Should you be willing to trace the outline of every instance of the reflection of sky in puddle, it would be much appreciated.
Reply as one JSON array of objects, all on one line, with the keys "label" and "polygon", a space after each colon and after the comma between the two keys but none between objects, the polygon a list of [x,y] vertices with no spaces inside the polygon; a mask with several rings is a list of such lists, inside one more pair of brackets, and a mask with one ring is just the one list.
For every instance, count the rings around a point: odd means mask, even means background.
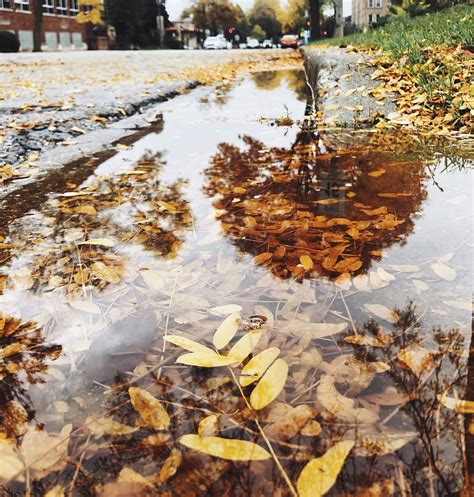
[{"label": "reflection of sky in puddle", "polygon": [[[165,165],[155,176],[143,180],[139,196],[124,188],[124,203],[99,211],[99,218],[111,220],[99,229],[88,219],[60,213],[54,200],[45,206],[38,218],[39,228],[30,230],[31,216],[16,222],[17,238],[53,234],[55,242],[61,244],[65,229],[93,227],[88,237],[121,240],[113,250],[102,248],[90,254],[91,261],[109,257],[122,272],[119,283],[86,288],[87,297],[66,298],[64,287],[48,288],[43,284],[24,291],[18,288],[6,289],[0,299],[0,309],[19,318],[36,320],[48,333],[48,338],[64,346],[65,355],[55,362],[45,391],[56,400],[62,400],[65,376],[68,394],[82,395],[92,381],[110,383],[115,373],[127,373],[142,359],[158,362],[162,342],[153,343],[164,330],[195,335],[214,328],[220,320],[210,309],[227,304],[242,305],[244,315],[271,313],[276,323],[271,335],[282,349],[288,348],[290,358],[308,350],[315,354],[312,323],[345,323],[349,335],[354,324],[360,330],[373,314],[364,306],[375,304],[406,309],[411,299],[417,307],[419,322],[393,335],[416,332],[425,347],[438,347],[432,327],[455,328],[466,338],[470,335],[470,312],[464,307],[471,299],[471,244],[466,238],[466,226],[470,226],[471,177],[465,172],[453,171],[438,174],[436,164],[431,165],[442,193],[418,163],[418,188],[427,190],[413,208],[413,228],[403,245],[393,242],[384,245],[382,258],[370,260],[370,271],[376,273],[380,267],[395,279],[377,287],[340,289],[326,278],[305,279],[302,283],[274,278],[268,268],[255,266],[251,258],[267,249],[248,245],[226,232],[222,219],[216,219],[214,191],[207,195],[203,192],[213,175],[203,174],[222,142],[245,150],[240,135],[246,135],[262,142],[267,150],[277,148],[289,151],[297,139],[297,128],[279,128],[261,124],[256,109],[266,117],[277,117],[286,113],[282,103],[286,103],[290,115],[299,119],[304,113],[304,102],[298,100],[285,78],[281,86],[262,92],[250,78],[228,90],[220,104],[201,102],[210,90],[201,89],[163,105],[164,129],[160,134],[152,133],[100,165],[96,171],[102,186],[118,173],[141,168],[137,163],[145,155],[160,154]],[[188,207],[191,219],[175,224],[173,214],[159,221],[159,227],[175,237],[165,248],[153,246],[143,232],[135,233],[136,217],[127,218],[127,209],[132,205],[148,215],[167,188],[181,178],[188,181],[173,199]],[[12,261],[9,273],[34,264],[38,257],[51,251],[52,239],[25,247]],[[354,353],[351,347],[338,340],[342,336],[323,336],[316,342],[323,352],[327,374],[340,353]],[[395,386],[399,394],[403,378],[385,377],[364,393],[364,407],[373,408],[370,397],[381,384],[385,392]],[[53,422],[59,415],[35,392],[38,421]],[[394,419],[396,428],[419,430],[410,413],[402,410]],[[432,268],[439,260],[457,273],[453,282],[442,279]],[[371,360],[396,361],[396,351],[388,350]],[[70,305],[76,300],[94,304],[99,313]],[[323,210],[330,217],[349,215],[348,211]],[[158,325],[158,335],[145,323],[154,321],[155,315]],[[416,459],[416,447],[412,446],[404,455]],[[458,456],[451,440],[449,462]],[[143,272],[153,271],[152,283],[147,282]],[[301,373],[301,381],[314,382],[314,372],[309,379]],[[295,385],[292,396],[301,395],[302,388]],[[390,323],[382,320],[383,328],[392,330]],[[350,187],[354,181],[343,180],[343,185]],[[442,485],[434,494],[444,495]],[[70,416],[81,418],[82,413],[74,412]],[[109,340],[106,334],[115,333],[114,340]],[[95,184],[91,177],[84,186]],[[468,346],[466,342],[462,347],[464,356]],[[58,256],[52,251],[51,260]]]}]

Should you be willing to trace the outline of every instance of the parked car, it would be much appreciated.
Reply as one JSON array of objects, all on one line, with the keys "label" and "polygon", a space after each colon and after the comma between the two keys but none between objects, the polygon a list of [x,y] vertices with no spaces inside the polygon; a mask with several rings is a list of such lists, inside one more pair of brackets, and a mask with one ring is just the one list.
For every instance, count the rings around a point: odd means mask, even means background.
[{"label": "parked car", "polygon": [[245,49],[247,48],[247,44],[245,43],[240,43],[239,46],[240,49]]},{"label": "parked car", "polygon": [[285,35],[280,39],[281,48],[290,48],[297,49],[299,46],[299,40],[297,35]]},{"label": "parked car", "polygon": [[203,45],[204,49],[227,49],[227,42],[224,36],[222,35],[218,35],[216,36],[211,36],[206,38]]},{"label": "parked car", "polygon": [[261,47],[265,49],[266,48],[273,48],[273,41],[270,39],[266,39],[262,42]]},{"label": "parked car", "polygon": [[253,49],[261,47],[260,46],[260,44],[258,40],[254,38],[248,37],[247,40],[247,48]]}]

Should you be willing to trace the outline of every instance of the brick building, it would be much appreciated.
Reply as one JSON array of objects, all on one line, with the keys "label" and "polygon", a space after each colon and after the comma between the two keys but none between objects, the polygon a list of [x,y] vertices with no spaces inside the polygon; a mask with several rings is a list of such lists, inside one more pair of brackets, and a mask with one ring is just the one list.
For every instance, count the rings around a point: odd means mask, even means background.
[{"label": "brick building", "polygon": [[[77,23],[76,16],[78,12],[78,0],[43,0],[42,45],[43,50],[53,50],[86,49],[86,28],[84,24]],[[0,30],[7,30],[15,33],[20,41],[22,51],[33,50],[34,12],[35,4],[34,0],[0,0]]]},{"label": "brick building", "polygon": [[388,14],[390,4],[390,0],[352,0],[352,23],[358,28],[363,29],[371,26],[377,23],[380,18]]}]

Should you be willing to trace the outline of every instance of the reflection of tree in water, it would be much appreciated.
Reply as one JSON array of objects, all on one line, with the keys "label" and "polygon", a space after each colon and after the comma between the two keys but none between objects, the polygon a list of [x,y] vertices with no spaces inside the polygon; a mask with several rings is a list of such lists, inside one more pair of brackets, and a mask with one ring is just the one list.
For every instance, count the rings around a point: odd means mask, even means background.
[{"label": "reflection of tree in water", "polygon": [[0,435],[3,431],[10,437],[15,437],[23,434],[25,429],[24,424],[34,418],[34,412],[28,392],[29,385],[43,382],[40,373],[46,373],[48,368],[47,362],[58,358],[62,350],[59,345],[45,345],[42,331],[32,322],[23,322],[12,317],[5,316],[0,311]]},{"label": "reflection of tree in water", "polygon": [[[369,268],[371,259],[379,257],[383,249],[395,243],[403,244],[413,230],[416,216],[426,196],[424,167],[421,161],[395,161],[392,156],[382,153],[366,153],[349,150],[339,154],[334,152],[320,154],[320,138],[313,133],[301,131],[292,149],[265,148],[264,144],[247,137],[243,139],[248,148],[244,150],[226,143],[219,145],[219,153],[212,158],[212,165],[206,172],[209,180],[205,191],[216,198],[214,205],[219,211],[219,218],[228,237],[245,252],[257,256],[279,277],[312,275],[318,273],[329,274],[334,277],[346,273],[364,272]],[[315,266],[307,272],[299,263],[302,255],[309,255]]]},{"label": "reflection of tree in water", "polygon": [[[26,223],[16,223],[10,228],[15,230],[15,241],[27,242],[34,238],[36,243],[32,246],[33,261],[28,264],[30,275],[17,276],[15,271],[11,274],[13,282],[23,288],[42,292],[45,287],[52,288],[65,287],[69,294],[74,293],[82,294],[82,288],[89,284],[100,290],[110,283],[117,283],[124,274],[124,258],[115,253],[116,250],[102,244],[80,245],[81,241],[93,238],[110,240],[120,244],[139,243],[159,257],[174,258],[183,242],[182,236],[191,224],[191,216],[188,204],[182,197],[182,180],[169,185],[162,183],[159,178],[161,167],[158,157],[143,157],[134,169],[109,177],[99,177],[85,187],[65,194],[47,203],[41,211],[26,219]],[[22,255],[29,254],[27,249]]]},{"label": "reflection of tree in water", "polygon": [[[466,363],[464,338],[458,329],[444,330],[435,327],[430,337],[423,335],[421,329],[422,322],[411,302],[406,308],[397,311],[399,318],[390,337],[390,343],[375,346],[355,345],[355,359],[365,362],[381,361],[391,366],[390,370],[373,383],[369,390],[361,393],[364,406],[377,412],[381,421],[380,428],[388,432],[400,429],[415,433],[411,440],[394,453],[370,459],[358,458],[355,466],[346,466],[343,479],[354,482],[354,472],[369,486],[395,474],[399,492],[415,496],[437,496],[458,495],[462,491],[466,472],[463,425],[459,414],[440,405],[436,396],[457,392],[462,398],[466,383]],[[376,321],[368,321],[357,337],[362,344],[365,340],[379,340],[384,333],[382,327]],[[364,433],[364,426],[352,428],[357,441],[355,453],[362,447],[375,455],[383,449],[384,444],[367,446]],[[336,422],[333,429],[329,420],[328,427],[336,432],[341,431]],[[347,430],[343,430],[344,436],[348,436]]]},{"label": "reflection of tree in water", "polygon": [[306,101],[308,97],[308,89],[305,75],[303,70],[279,70],[277,71],[265,71],[251,74],[252,79],[258,89],[267,90],[272,90],[281,86],[283,81],[285,81],[289,88],[294,91],[298,100],[302,101]]}]

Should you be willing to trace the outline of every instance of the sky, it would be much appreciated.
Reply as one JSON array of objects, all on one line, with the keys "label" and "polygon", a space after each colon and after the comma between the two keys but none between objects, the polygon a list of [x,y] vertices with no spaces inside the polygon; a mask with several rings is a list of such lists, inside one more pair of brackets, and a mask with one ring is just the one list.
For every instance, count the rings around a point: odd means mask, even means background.
[{"label": "sky", "polygon": [[[179,20],[182,10],[191,4],[191,0],[166,0],[166,7],[169,14],[171,20]],[[234,0],[234,2],[242,7],[244,11],[248,10],[252,5],[254,0]],[[351,0],[343,0],[343,16],[348,16],[351,12]],[[280,0],[282,6],[287,2],[284,0]]]}]

